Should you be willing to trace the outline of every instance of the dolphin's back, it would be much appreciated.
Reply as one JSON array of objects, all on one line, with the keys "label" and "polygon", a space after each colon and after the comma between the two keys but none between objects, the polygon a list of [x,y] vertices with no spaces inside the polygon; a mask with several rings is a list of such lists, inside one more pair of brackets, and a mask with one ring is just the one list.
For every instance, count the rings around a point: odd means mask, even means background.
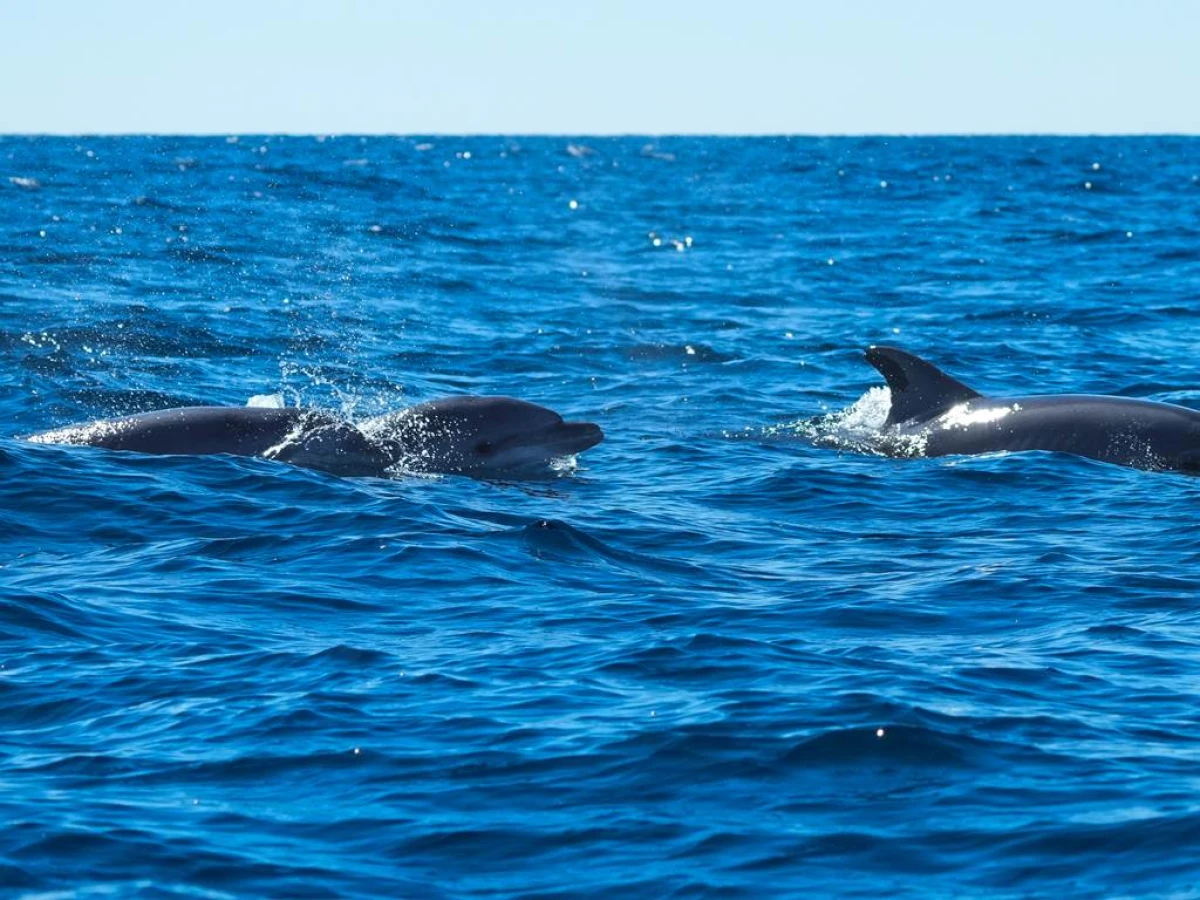
[{"label": "dolphin's back", "polygon": [[312,413],[294,408],[221,407],[182,407],[93,422],[34,435],[31,440],[44,443],[77,444],[137,452],[180,455],[223,453],[238,455],[258,455],[281,443],[298,430]]},{"label": "dolphin's back", "polygon": [[564,421],[554,410],[507,397],[447,397],[364,422],[362,427],[326,412],[296,408],[223,407],[182,407],[99,421],[32,435],[29,440],[40,443],[88,445],[118,451],[180,455],[217,454],[262,457],[341,475],[383,475],[403,467],[417,471],[472,474],[510,472],[532,459],[545,466],[558,457],[575,454],[595,445],[603,437],[598,425]]},{"label": "dolphin's back", "polygon": [[979,398],[949,412],[926,426],[927,434],[926,456],[1036,450],[1071,453],[1113,463],[1144,468],[1192,469],[1200,462],[1200,412],[1182,406],[1128,397],[1083,395],[1053,395],[1005,399]]},{"label": "dolphin's back", "polygon": [[892,405],[884,427],[883,450],[904,456],[936,456],[1037,450],[1069,453],[1137,468],[1195,471],[1200,468],[1200,410],[1143,399],[1100,395],[1044,395],[1002,399],[988,397],[951,377],[927,361],[894,347],[871,347],[864,356],[883,374],[890,390]]}]

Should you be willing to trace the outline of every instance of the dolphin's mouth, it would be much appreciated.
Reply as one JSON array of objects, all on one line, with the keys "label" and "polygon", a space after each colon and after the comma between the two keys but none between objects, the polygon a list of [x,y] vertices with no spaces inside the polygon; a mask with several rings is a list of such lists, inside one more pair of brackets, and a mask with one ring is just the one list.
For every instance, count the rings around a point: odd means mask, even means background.
[{"label": "dolphin's mouth", "polygon": [[599,426],[589,422],[561,422],[544,431],[530,437],[528,445],[542,447],[547,451],[547,455],[553,457],[573,455],[584,451],[600,443],[603,439],[603,433]]},{"label": "dolphin's mouth", "polygon": [[589,422],[567,422],[563,421],[535,432],[510,438],[497,448],[497,455],[518,454],[527,456],[526,462],[547,462],[555,458],[571,456],[582,452],[600,443],[604,436],[599,426]]},{"label": "dolphin's mouth", "polygon": [[600,427],[594,423],[586,422],[563,422],[557,429],[563,443],[570,446],[566,455],[572,455],[586,450],[602,442],[604,436]]}]

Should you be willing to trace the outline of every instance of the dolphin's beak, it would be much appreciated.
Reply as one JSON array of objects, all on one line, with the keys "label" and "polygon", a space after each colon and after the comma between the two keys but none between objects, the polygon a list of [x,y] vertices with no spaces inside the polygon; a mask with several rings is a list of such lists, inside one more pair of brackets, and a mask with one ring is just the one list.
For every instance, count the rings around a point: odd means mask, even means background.
[{"label": "dolphin's beak", "polygon": [[537,431],[517,435],[507,440],[496,449],[509,451],[522,450],[532,451],[545,462],[555,458],[570,456],[583,452],[601,442],[603,438],[602,430],[594,423],[561,421]]},{"label": "dolphin's beak", "polygon": [[516,435],[497,445],[492,454],[485,458],[486,462],[474,471],[493,471],[516,472],[528,470],[539,472],[554,460],[579,454],[601,442],[603,438],[602,430],[593,423],[560,421],[537,430]]},{"label": "dolphin's beak", "polygon": [[539,442],[554,456],[570,456],[584,451],[600,443],[603,439],[603,433],[599,426],[589,422],[570,422],[564,421],[552,427],[538,436]]}]

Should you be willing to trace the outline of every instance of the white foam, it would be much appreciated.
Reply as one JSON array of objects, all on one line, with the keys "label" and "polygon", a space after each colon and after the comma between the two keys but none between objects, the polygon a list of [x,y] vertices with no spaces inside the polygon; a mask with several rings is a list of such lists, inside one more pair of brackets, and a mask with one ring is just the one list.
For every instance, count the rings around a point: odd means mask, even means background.
[{"label": "white foam", "polygon": [[568,476],[576,472],[578,468],[578,460],[576,455],[570,455],[551,458],[548,464],[549,470],[556,475],[563,476]]},{"label": "white foam", "polygon": [[248,399],[246,406],[250,408],[261,408],[280,409],[285,408],[284,396],[280,393],[271,394],[255,395]]},{"label": "white foam", "polygon": [[877,386],[870,389],[849,407],[826,418],[839,430],[852,433],[876,433],[884,427],[891,407],[890,389],[885,386]]},{"label": "white foam", "polygon": [[884,452],[881,447],[884,426],[891,407],[891,392],[885,385],[871,388],[847,408],[815,418],[764,429],[766,436],[798,435],[821,445],[874,453]]}]

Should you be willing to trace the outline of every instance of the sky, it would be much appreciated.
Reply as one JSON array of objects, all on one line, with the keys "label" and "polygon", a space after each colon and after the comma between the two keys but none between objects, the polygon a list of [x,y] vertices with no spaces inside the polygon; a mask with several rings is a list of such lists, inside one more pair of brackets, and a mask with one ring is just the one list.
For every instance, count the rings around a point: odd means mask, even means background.
[{"label": "sky", "polygon": [[160,133],[643,134],[1200,133],[1200,0],[725,0],[603,0],[599,2],[524,0],[326,0],[0,0],[0,133]]}]

